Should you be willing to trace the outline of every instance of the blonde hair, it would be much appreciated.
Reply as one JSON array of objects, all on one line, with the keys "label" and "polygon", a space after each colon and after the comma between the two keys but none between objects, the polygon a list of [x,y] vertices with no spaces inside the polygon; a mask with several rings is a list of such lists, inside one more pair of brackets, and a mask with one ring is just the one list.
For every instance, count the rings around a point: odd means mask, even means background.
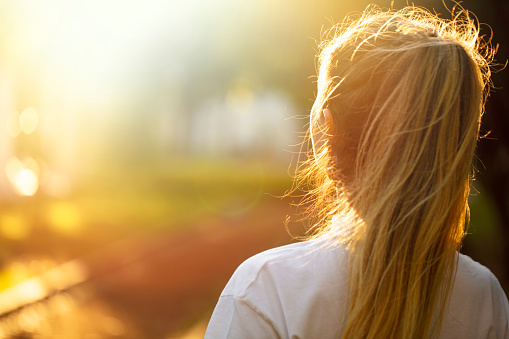
[{"label": "blonde hair", "polygon": [[[329,235],[348,245],[349,250],[347,283],[348,299],[343,327],[343,338],[424,338],[437,336],[454,280],[457,254],[464,235],[469,212],[467,199],[473,174],[472,163],[490,77],[489,65],[494,52],[479,36],[479,28],[462,7],[450,20],[441,19],[423,8],[409,7],[396,11],[369,6],[357,20],[347,19],[332,30],[332,38],[322,43],[319,58],[318,92],[310,117],[310,138],[313,147],[308,159],[298,171],[297,183],[308,187],[307,203],[312,200],[311,212],[318,218],[313,236]],[[334,118],[334,133],[329,136],[322,118],[325,107],[330,110]],[[340,215],[343,222],[330,222],[332,215]]]}]

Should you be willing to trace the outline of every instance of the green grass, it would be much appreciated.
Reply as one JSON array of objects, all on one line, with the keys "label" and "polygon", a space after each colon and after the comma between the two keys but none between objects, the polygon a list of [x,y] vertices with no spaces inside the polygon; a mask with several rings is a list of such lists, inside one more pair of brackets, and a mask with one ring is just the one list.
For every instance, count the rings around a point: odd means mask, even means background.
[{"label": "green grass", "polygon": [[199,227],[203,220],[212,216],[238,216],[257,206],[270,195],[281,196],[292,184],[285,165],[252,160],[184,159],[175,159],[166,163],[142,164],[131,166],[110,165],[89,173],[78,175],[71,194],[66,199],[56,199],[42,194],[29,198],[21,198],[2,203],[0,217],[0,258],[5,263],[0,270],[0,290],[38,273],[30,269],[34,259],[46,259],[54,264],[79,257],[122,238],[135,237],[141,233],[162,230],[176,230],[184,227]]},{"label": "green grass", "polygon": [[243,161],[208,159],[191,160],[177,159],[157,166],[141,166],[127,170],[120,168],[110,168],[83,180],[75,195],[70,200],[83,207],[92,220],[110,224],[136,224],[140,227],[171,220],[181,221],[207,212],[228,214],[227,205],[239,205],[230,213],[237,214],[249,206],[253,207],[264,194],[281,195],[292,185],[285,167],[268,163],[264,164],[256,161]]},{"label": "green grass", "polygon": [[[57,199],[40,194],[34,197],[19,199],[3,204],[0,216],[0,233],[4,231],[3,249],[21,248],[29,252],[31,243],[39,241],[37,248],[44,247],[44,241],[33,237],[43,235],[48,239],[52,237],[80,240],[82,244],[89,242],[96,245],[143,231],[164,228],[177,228],[181,225],[189,225],[191,221],[213,215],[237,216],[257,206],[267,195],[281,196],[292,184],[285,165],[254,160],[210,159],[177,159],[163,163],[142,164],[127,166],[115,165],[105,166],[93,172],[77,175],[72,193],[65,199]],[[54,250],[48,243],[48,253]],[[2,253],[4,258],[11,255],[8,253]],[[66,243],[62,242],[60,247],[64,248]],[[24,232],[18,232],[24,226]]]}]

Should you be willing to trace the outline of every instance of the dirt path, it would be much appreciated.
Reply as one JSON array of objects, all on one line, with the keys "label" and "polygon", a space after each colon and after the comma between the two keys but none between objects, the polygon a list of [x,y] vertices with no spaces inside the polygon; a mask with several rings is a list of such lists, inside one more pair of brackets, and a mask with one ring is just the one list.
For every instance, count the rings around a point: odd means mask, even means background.
[{"label": "dirt path", "polygon": [[[237,266],[248,257],[263,250],[290,242],[291,238],[285,229],[283,221],[289,212],[289,202],[272,199],[268,202],[263,202],[255,209],[239,217],[213,216],[202,221],[199,227],[191,227],[187,231],[152,234],[118,244],[83,261],[89,272],[89,279],[83,284],[66,293],[62,293],[17,315],[18,330],[24,326],[24,332],[4,328],[5,338],[31,338],[36,334],[44,336],[62,335],[68,338],[178,338],[191,328],[194,336],[202,336],[204,318],[208,318],[222,289]],[[46,315],[28,325],[19,320],[42,313]]]}]

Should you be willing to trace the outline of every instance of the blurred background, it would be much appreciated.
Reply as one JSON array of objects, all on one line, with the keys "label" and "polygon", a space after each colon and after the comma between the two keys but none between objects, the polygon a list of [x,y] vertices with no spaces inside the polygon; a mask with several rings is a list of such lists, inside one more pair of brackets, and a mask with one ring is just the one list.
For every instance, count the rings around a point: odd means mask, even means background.
[{"label": "blurred background", "polygon": [[[322,33],[349,13],[362,11],[371,1],[207,0],[2,1],[0,10],[0,338],[201,338],[218,296],[235,268],[246,258],[262,250],[292,242],[292,234],[303,234],[306,225],[294,216],[299,198],[279,198],[292,186],[291,177],[315,91],[315,56]],[[488,101],[482,132],[489,135],[480,141],[476,166],[478,172],[471,200],[471,226],[462,251],[491,269],[509,293],[509,120],[508,71],[493,74],[494,89]],[[462,1],[462,6],[474,12],[482,24],[481,32],[499,46],[495,69],[501,70],[507,61],[509,3],[503,0],[477,1]],[[441,0],[413,2],[450,17]],[[388,8],[392,2],[379,0],[377,5]],[[393,1],[394,8],[402,8],[406,1]],[[453,1],[443,1],[451,9]]]}]

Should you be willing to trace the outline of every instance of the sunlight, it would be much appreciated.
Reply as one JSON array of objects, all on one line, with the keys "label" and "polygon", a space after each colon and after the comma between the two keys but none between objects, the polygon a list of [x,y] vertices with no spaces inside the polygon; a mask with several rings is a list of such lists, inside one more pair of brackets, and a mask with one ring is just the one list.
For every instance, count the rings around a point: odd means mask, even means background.
[{"label": "sunlight", "polygon": [[62,202],[55,202],[50,205],[47,210],[47,217],[50,227],[59,232],[70,235],[75,235],[81,232],[83,223],[82,220],[82,215],[78,209],[72,204],[68,202],[60,201]]},{"label": "sunlight", "polygon": [[13,186],[17,194],[23,196],[33,196],[37,191],[39,187],[39,164],[32,158],[26,158],[23,163],[16,157],[12,157],[8,159],[5,170],[7,177]]},{"label": "sunlight", "polygon": [[8,159],[6,164],[5,171],[6,174],[8,179],[12,182],[14,182],[16,178],[18,172],[22,170],[23,169],[23,165],[21,161],[16,157],[13,156]]},{"label": "sunlight", "polygon": [[[0,314],[4,314],[22,306],[35,302],[47,297],[54,292],[63,290],[75,285],[81,283],[87,279],[88,275],[86,268],[79,261],[69,261],[38,276],[26,280],[16,285],[0,291]],[[60,293],[52,298],[57,309],[63,312],[69,308],[70,298],[64,294]]]},{"label": "sunlight", "polygon": [[17,284],[22,282],[27,279],[31,276],[31,273],[29,269],[26,264],[17,260],[16,260],[12,262],[6,267],[6,275],[8,278],[10,286],[11,285]]},{"label": "sunlight", "polygon": [[49,285],[54,289],[58,290],[62,290],[68,287],[82,282],[87,279],[88,274],[86,269],[84,265],[78,261],[70,261],[65,263],[46,272],[43,276],[45,283]]},{"label": "sunlight", "polygon": [[17,240],[25,239],[29,235],[30,231],[30,225],[22,215],[15,214],[11,214],[3,213],[0,217],[0,231],[3,236],[10,239]]},{"label": "sunlight", "polygon": [[37,112],[34,108],[30,107],[22,111],[22,112],[19,116],[19,126],[21,130],[22,131],[26,134],[30,134],[35,131],[38,125],[39,121],[39,116]]},{"label": "sunlight", "polygon": [[251,90],[245,86],[235,86],[228,91],[226,98],[226,104],[230,110],[234,113],[243,114],[247,114],[251,108],[254,100],[254,96]]},{"label": "sunlight", "polygon": [[12,138],[16,138],[21,132],[20,124],[19,123],[19,119],[20,117],[19,112],[15,111],[13,112],[7,116],[7,120],[6,124],[7,134]]},{"label": "sunlight", "polygon": [[109,334],[113,336],[119,336],[123,334],[124,332],[124,327],[121,321],[118,319],[114,317],[104,317],[102,320],[102,324],[105,331]]},{"label": "sunlight", "polygon": [[26,196],[30,196],[34,195],[37,191],[39,183],[37,175],[30,169],[24,168],[17,173],[13,182],[17,191],[21,195]]},{"label": "sunlight", "polygon": [[[15,286],[16,287],[17,297],[21,297],[22,301],[27,301],[38,300],[44,297],[48,293],[45,287],[39,280],[35,279],[29,279]],[[3,293],[4,297],[7,293]],[[11,296],[15,296],[12,293]]]},{"label": "sunlight", "polygon": [[64,173],[58,171],[47,169],[45,173],[44,179],[45,179],[42,185],[46,194],[52,197],[61,198],[66,198],[71,191],[71,183],[69,177]]},{"label": "sunlight", "polygon": [[60,314],[70,313],[75,306],[75,303],[72,297],[67,293],[58,293],[50,299],[49,304],[50,309],[53,311]]},{"label": "sunlight", "polygon": [[31,332],[35,330],[43,320],[43,315],[38,312],[35,308],[28,308],[18,316],[17,320],[20,328],[22,328],[29,332]]}]

